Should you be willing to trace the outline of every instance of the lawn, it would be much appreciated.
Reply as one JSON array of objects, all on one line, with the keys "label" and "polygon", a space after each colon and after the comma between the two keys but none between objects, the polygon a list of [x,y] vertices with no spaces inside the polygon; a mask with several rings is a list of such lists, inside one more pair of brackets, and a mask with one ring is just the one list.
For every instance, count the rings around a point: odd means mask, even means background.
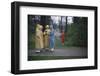
[{"label": "lawn", "polygon": [[28,56],[28,60],[30,61],[37,60],[51,60],[64,59],[76,59],[79,58],[77,59],[81,58],[83,59],[84,58],[88,58],[86,56],[82,57],[78,56]]}]

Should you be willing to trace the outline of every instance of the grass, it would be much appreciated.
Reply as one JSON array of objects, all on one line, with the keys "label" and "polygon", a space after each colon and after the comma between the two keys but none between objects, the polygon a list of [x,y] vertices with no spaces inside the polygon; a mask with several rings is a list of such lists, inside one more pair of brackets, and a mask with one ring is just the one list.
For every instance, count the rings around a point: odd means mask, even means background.
[{"label": "grass", "polygon": [[35,60],[51,60],[64,59],[75,59],[84,58],[88,58],[86,56],[82,57],[78,56],[69,56],[71,57],[67,56],[28,56],[28,60],[30,61]]}]

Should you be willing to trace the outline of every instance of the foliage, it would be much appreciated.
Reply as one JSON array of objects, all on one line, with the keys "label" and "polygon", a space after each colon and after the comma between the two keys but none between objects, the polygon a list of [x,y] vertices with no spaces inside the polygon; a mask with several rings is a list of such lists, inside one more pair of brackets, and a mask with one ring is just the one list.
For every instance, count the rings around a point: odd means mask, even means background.
[{"label": "foliage", "polygon": [[83,17],[78,17],[78,21],[77,18],[76,18],[75,22],[67,26],[68,28],[67,36],[67,40],[65,41],[65,45],[68,46],[79,46],[86,47],[87,45],[87,18]]}]

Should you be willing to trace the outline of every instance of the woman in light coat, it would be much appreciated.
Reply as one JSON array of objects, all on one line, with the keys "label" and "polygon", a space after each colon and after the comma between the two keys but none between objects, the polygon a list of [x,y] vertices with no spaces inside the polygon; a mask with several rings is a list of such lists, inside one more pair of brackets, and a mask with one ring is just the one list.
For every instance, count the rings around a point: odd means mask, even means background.
[{"label": "woman in light coat", "polygon": [[42,25],[38,24],[37,23],[36,30],[36,41],[35,39],[36,43],[35,41],[37,51],[35,52],[40,52],[41,49],[42,51],[43,47],[43,34],[42,29],[43,29]]},{"label": "woman in light coat", "polygon": [[49,25],[46,25],[44,33],[44,47],[47,51],[49,48],[49,36],[50,32]]}]

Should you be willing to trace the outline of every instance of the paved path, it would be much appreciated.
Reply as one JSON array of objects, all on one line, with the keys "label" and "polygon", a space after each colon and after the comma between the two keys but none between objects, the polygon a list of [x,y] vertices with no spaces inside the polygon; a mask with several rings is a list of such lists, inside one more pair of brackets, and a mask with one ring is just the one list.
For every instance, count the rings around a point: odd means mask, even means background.
[{"label": "paved path", "polygon": [[73,56],[86,57],[87,55],[87,48],[79,47],[69,47],[65,49],[55,49],[54,52],[49,52],[51,51],[44,50],[39,53],[36,53],[35,50],[29,50],[28,55],[31,56]]}]

